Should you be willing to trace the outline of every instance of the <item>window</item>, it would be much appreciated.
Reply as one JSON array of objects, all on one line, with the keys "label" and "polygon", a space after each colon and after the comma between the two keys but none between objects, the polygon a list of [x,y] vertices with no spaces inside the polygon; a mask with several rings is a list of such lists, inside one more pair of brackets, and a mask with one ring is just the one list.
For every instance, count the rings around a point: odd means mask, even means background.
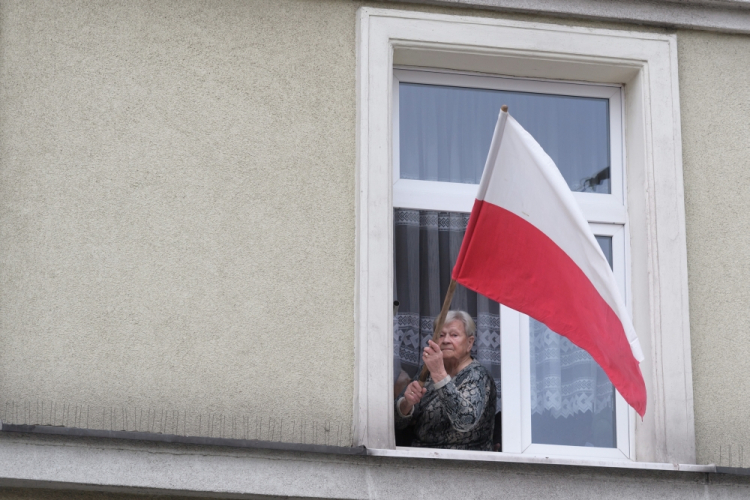
[{"label": "window", "polygon": [[[521,79],[587,82],[621,94],[623,152],[609,156],[623,159],[620,175],[611,165],[609,192],[582,192],[575,195],[599,236],[611,237],[614,270],[625,273],[622,284],[646,358],[641,366],[650,399],[644,420],[629,419],[628,429],[617,424],[617,448],[598,447],[636,461],[691,463],[695,461],[690,355],[686,257],[676,47],[674,36],[365,8],[359,9],[357,90],[358,108],[357,151],[357,246],[356,295],[355,440],[373,453],[418,456],[449,456],[432,450],[420,453],[396,450],[393,435],[393,251],[393,207],[401,203],[399,182],[420,180],[394,178],[394,144],[393,88],[399,67],[447,70],[440,78],[453,78],[450,72],[487,74]],[[520,414],[515,418],[521,428],[515,449],[504,439],[505,453],[464,452],[451,458],[533,461],[535,456],[562,456],[577,463],[602,464],[613,457],[606,454],[588,462],[575,452],[586,447],[534,442],[533,429],[521,426],[533,417]],[[502,331],[532,332],[528,321],[501,314]],[[575,174],[574,178],[590,180],[583,190],[607,190],[602,176]],[[524,398],[521,388],[505,387],[507,377],[503,376],[502,400]],[[520,365],[531,358],[521,355],[515,373],[532,373]],[[436,196],[428,194],[416,202],[420,208]],[[630,448],[619,450],[621,429]],[[517,336],[518,354],[530,344]],[[531,413],[531,400],[517,407]],[[476,189],[467,183],[470,200]],[[446,206],[438,210],[467,211]],[[550,448],[527,451],[537,445]],[[557,90],[542,93],[566,95]]]},{"label": "window", "polygon": [[[393,74],[393,197],[395,233],[394,292],[402,304],[394,323],[394,381],[400,371],[413,377],[421,366],[420,352],[432,334],[432,321],[438,313],[476,193],[500,106],[508,103],[511,113],[550,153],[586,211],[599,242],[615,269],[624,295],[627,271],[625,267],[626,236],[622,158],[622,91],[621,86],[589,85],[461,74],[454,72],[395,68]],[[604,373],[587,353],[534,320],[459,287],[453,302],[455,308],[468,310],[478,324],[474,355],[494,377],[498,391],[498,411],[502,410],[503,451],[541,455],[581,455],[619,459],[629,457],[629,423],[633,416]]]}]

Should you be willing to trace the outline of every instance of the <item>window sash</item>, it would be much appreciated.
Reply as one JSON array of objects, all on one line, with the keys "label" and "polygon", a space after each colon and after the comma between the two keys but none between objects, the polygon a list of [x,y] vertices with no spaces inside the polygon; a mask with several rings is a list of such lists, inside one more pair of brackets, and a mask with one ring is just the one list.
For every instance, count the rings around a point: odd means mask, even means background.
[{"label": "window sash", "polygon": [[[613,266],[622,295],[628,305],[626,228],[627,216],[624,187],[622,88],[618,86],[596,85],[463,74],[448,71],[394,68],[392,89],[393,145],[393,207],[426,210],[470,212],[476,195],[477,185],[461,183],[400,179],[399,83],[403,82],[538,93],[605,98],[609,100],[610,120],[611,194],[595,193],[573,193],[595,234],[613,237]],[[531,442],[529,317],[501,305],[500,315],[501,329],[501,373],[503,401],[503,452],[537,456],[589,457],[616,460],[628,460],[632,455],[634,428],[634,412],[616,391],[616,424],[617,448],[604,448],[535,444]]]},{"label": "window sash", "polygon": [[[467,184],[400,179],[400,137],[399,82],[533,93],[609,99],[609,105],[611,170],[610,174],[611,194],[595,193],[573,193],[582,204],[582,208],[587,207],[594,218],[607,218],[597,222],[612,222],[607,215],[615,215],[624,222],[625,215],[623,130],[622,87],[613,85],[599,85],[501,77],[460,73],[441,70],[421,70],[394,68],[392,89],[393,95],[393,199],[395,207],[405,208],[446,210],[446,208],[432,208],[437,203],[428,201],[434,191],[441,195],[449,194],[450,204],[458,207],[465,206],[461,201],[469,190],[460,186],[470,186]],[[416,204],[413,199],[433,206],[404,206]],[[599,215],[599,206],[606,211],[606,216]],[[420,189],[425,189],[425,195],[420,196]],[[456,189],[455,197],[448,193]],[[447,186],[442,190],[438,189],[441,184]],[[469,199],[472,204],[475,190]],[[451,210],[456,211],[471,211],[470,205],[468,210]]]}]

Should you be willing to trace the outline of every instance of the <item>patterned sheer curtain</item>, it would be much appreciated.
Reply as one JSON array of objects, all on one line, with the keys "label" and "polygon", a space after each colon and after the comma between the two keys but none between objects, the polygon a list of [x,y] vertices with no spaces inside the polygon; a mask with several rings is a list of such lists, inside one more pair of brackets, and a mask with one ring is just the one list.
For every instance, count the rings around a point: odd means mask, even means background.
[{"label": "patterned sheer curtain", "polygon": [[[432,337],[434,321],[439,314],[450,280],[451,271],[459,252],[470,214],[460,213],[398,209],[394,211],[395,233],[395,263],[394,298],[400,302],[398,312],[394,318],[394,382],[403,371],[412,379],[418,374],[422,366],[421,352]],[[468,311],[478,325],[472,356],[486,367],[495,380],[498,392],[498,412],[500,408],[500,349],[499,304],[458,285],[451,308]]]},{"label": "patterned sheer curtain", "polygon": [[574,345],[567,339],[557,334],[538,321],[530,319],[531,390],[531,413],[541,415],[548,413],[555,418],[566,418],[580,413],[591,412],[597,415],[603,411],[612,411],[614,403],[614,389],[607,376],[598,364],[583,350]]},{"label": "patterned sheer curtain", "polygon": [[577,347],[568,340],[552,331],[543,324],[532,319],[530,324],[532,443],[616,448],[615,390],[604,372],[588,353]]}]

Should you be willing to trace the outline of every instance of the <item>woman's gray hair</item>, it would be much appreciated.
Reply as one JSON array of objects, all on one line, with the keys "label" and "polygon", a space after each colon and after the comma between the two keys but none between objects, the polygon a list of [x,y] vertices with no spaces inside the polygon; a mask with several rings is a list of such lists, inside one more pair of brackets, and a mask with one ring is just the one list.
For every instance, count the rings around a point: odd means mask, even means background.
[{"label": "woman's gray hair", "polygon": [[476,330],[476,326],[474,321],[468,313],[464,311],[458,310],[450,310],[447,314],[445,321],[446,325],[452,322],[457,320],[462,322],[464,327],[465,332],[468,337],[474,337]]}]

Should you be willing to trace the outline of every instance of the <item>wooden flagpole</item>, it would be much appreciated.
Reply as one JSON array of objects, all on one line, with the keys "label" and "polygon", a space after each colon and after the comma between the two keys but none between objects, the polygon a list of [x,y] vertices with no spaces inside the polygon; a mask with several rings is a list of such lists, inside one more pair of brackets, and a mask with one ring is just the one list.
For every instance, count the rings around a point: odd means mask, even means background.
[{"label": "wooden flagpole", "polygon": [[[452,300],[457,284],[455,280],[451,279],[440,314],[435,323],[435,327],[432,340],[437,343],[439,342],[439,338],[448,312],[449,311]],[[424,383],[429,373],[426,365],[423,365],[419,378],[420,385],[424,386]],[[501,111],[508,113],[508,105],[501,105]]]},{"label": "wooden flagpole", "polygon": [[[435,322],[435,327],[432,340],[437,343],[439,343],[439,339],[448,311],[449,311],[452,300],[457,284],[455,280],[451,279],[440,314]],[[423,387],[429,372],[427,366],[424,364],[419,378],[420,383]]]}]

